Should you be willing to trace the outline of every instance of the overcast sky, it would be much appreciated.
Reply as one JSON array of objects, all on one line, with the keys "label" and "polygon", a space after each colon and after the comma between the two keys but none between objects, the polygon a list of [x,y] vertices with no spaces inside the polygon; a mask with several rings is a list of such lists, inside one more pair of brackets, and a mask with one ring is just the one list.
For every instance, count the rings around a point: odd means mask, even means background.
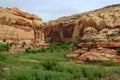
[{"label": "overcast sky", "polygon": [[18,7],[20,10],[34,14],[35,14],[42,18],[44,22],[49,20],[53,20],[63,16],[68,16],[70,15],[79,13],[88,11],[104,7],[105,6],[116,4],[120,4],[120,0],[0,0],[0,6],[5,7],[10,7],[8,8],[14,7]]}]

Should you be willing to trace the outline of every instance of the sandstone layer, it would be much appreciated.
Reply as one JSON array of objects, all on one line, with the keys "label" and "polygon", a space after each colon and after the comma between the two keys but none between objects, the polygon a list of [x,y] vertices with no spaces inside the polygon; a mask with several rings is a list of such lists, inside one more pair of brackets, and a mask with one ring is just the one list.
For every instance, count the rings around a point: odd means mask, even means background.
[{"label": "sandstone layer", "polygon": [[120,28],[120,5],[118,4],[116,5],[108,6],[97,10],[91,11],[84,13],[74,15],[66,17],[67,16],[63,17],[62,17],[56,20],[51,21],[44,23],[45,28],[46,27],[44,32],[45,34],[45,38],[47,42],[54,43],[61,43],[72,42],[78,40],[82,38],[84,33],[82,32],[86,29],[85,28],[89,27],[93,27],[97,32],[107,29],[115,29]]},{"label": "sandstone layer", "polygon": [[74,15],[66,17],[62,17],[56,20],[50,21],[44,24],[45,28],[45,37],[47,42],[52,43],[59,44],[63,43],[70,42],[74,43],[74,47],[70,50],[68,51],[67,56],[80,63],[89,62],[93,62],[100,61],[104,62],[105,61],[109,61],[120,62],[120,4],[115,5],[109,6],[97,10],[91,11],[84,13]]},{"label": "sandstone layer", "polygon": [[16,7],[12,8],[5,8],[5,9],[1,7],[0,8],[0,43],[6,42],[10,44],[11,46],[11,44],[15,44],[15,46],[11,47],[10,52],[14,53],[16,49],[17,51],[17,48],[19,52],[21,48],[21,47],[25,46],[28,47],[32,45],[38,46],[44,43],[44,35],[43,30],[42,19],[37,16],[33,14],[31,14],[24,12],[21,11],[17,8]]}]

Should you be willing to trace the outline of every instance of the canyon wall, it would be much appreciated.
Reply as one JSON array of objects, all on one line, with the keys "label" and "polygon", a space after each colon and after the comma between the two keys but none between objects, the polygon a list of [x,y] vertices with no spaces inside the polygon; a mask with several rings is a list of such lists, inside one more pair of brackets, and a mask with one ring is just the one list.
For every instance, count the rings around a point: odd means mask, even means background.
[{"label": "canyon wall", "polygon": [[43,43],[44,43],[44,35],[43,30],[42,19],[37,16],[33,14],[31,14],[24,12],[20,11],[19,9],[14,7],[15,8],[9,8],[3,9],[5,8],[0,7],[0,42],[6,41],[6,42],[10,43],[19,44],[26,43],[31,44],[35,44],[39,45]]},{"label": "canyon wall", "polygon": [[[61,43],[72,42],[76,41],[80,39],[85,35],[83,31],[85,31],[85,28],[90,27],[93,27],[99,34],[101,30],[108,29],[116,29],[120,28],[120,5],[118,4],[119,5],[114,5],[105,7],[97,10],[91,11],[84,13],[72,15],[73,16],[62,17],[56,20],[54,20],[44,23],[45,29],[44,34],[45,32],[45,38],[47,42],[52,43],[59,43],[57,44]],[[92,28],[88,28],[90,29]]]}]

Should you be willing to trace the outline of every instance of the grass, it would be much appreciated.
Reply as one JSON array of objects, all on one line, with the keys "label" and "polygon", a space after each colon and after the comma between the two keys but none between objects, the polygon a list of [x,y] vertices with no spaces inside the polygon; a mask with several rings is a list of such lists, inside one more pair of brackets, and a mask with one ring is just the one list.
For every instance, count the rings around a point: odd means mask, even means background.
[{"label": "grass", "polygon": [[65,44],[61,45],[51,45],[51,49],[39,50],[34,53],[30,51],[31,52],[27,52],[19,54],[10,55],[8,54],[0,56],[0,67],[8,67],[10,68],[9,73],[1,73],[4,74],[0,76],[0,79],[5,78],[8,80],[97,80],[105,78],[112,75],[120,72],[120,66],[118,65],[114,65],[114,63],[112,62],[105,63],[87,64],[78,64],[74,62],[73,62],[68,58],[65,57],[66,53],[66,51],[73,45],[69,44]]}]

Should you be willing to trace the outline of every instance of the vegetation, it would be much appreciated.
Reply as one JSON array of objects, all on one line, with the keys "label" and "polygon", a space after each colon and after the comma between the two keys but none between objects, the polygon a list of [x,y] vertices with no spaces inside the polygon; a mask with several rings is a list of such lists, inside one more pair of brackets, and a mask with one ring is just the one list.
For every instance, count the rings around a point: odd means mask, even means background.
[{"label": "vegetation", "polygon": [[9,45],[7,44],[0,44],[0,52],[3,51],[8,51],[9,49]]},{"label": "vegetation", "polygon": [[[119,64],[114,65],[111,61],[111,63],[106,63],[102,64],[100,63],[92,64],[86,65],[88,64],[78,64],[74,62],[73,62],[68,58],[66,58],[65,53],[66,55],[66,51],[72,47],[72,44],[62,44],[60,45],[50,45],[52,46],[48,49],[41,49],[35,52],[36,53],[30,52],[26,52],[23,54],[5,55],[0,56],[0,67],[9,67],[9,73],[5,72],[0,75],[0,80],[4,78],[7,80],[98,80],[105,77],[113,75],[114,73],[118,73],[120,72],[120,68]],[[112,66],[113,65],[115,66]]]},{"label": "vegetation", "polygon": [[103,62],[102,65],[105,66],[116,66],[116,63],[112,61],[107,61],[109,62]]},{"label": "vegetation", "polygon": [[119,49],[118,47],[117,52],[120,57],[120,48]]},{"label": "vegetation", "polygon": [[94,42],[92,43],[96,44],[96,40],[94,39],[92,39],[91,42]]}]

